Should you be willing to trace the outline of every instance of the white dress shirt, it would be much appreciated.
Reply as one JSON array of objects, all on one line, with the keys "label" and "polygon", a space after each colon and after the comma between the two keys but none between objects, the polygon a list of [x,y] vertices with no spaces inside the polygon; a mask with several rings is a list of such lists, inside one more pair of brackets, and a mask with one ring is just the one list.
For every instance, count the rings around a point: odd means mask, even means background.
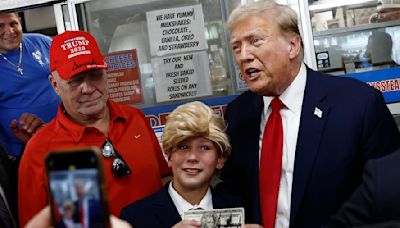
[{"label": "white dress shirt", "polygon": [[207,192],[198,205],[193,205],[185,200],[173,187],[172,182],[172,180],[169,185],[168,192],[171,197],[174,204],[177,209],[178,212],[182,219],[182,217],[184,212],[191,210],[198,209],[211,210],[213,209],[212,196],[210,188],[209,187]]},{"label": "white dress shirt", "polygon": [[[284,106],[280,111],[282,119],[283,133],[282,169],[279,190],[275,224],[275,228],[284,228],[289,227],[290,216],[291,198],[293,176],[295,156],[295,152],[297,141],[300,122],[301,112],[306,82],[306,67],[302,63],[299,73],[291,84],[279,98],[283,102]],[[262,140],[265,126],[272,109],[269,107],[271,102],[274,97],[263,96],[264,107],[260,124],[259,147],[260,148],[259,155],[261,154]]]},{"label": "white dress shirt", "polygon": [[63,219],[64,224],[66,228],[75,228],[79,225],[75,225],[74,221],[71,219]]}]

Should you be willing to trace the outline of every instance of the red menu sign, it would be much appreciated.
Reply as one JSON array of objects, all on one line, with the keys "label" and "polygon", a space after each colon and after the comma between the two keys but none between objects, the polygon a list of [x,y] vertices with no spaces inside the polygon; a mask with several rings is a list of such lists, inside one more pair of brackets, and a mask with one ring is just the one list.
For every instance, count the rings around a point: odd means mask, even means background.
[{"label": "red menu sign", "polygon": [[139,103],[143,102],[143,95],[141,86],[139,66],[137,60],[137,53],[135,49],[131,50],[110,53],[104,57],[108,65],[107,74],[107,81],[109,89],[109,97],[114,101],[119,103],[130,104]]}]

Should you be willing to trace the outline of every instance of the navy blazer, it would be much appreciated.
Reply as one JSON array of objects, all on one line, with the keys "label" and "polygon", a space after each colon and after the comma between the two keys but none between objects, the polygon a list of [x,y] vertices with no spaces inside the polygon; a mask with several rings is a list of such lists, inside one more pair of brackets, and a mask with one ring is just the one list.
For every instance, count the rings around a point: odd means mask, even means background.
[{"label": "navy blazer", "polygon": [[[384,101],[382,94],[377,90],[355,79],[344,77],[332,76],[320,73],[307,68],[307,77],[302,108],[296,149],[291,200],[290,228],[297,227],[311,228],[320,226],[327,223],[329,219],[356,188],[360,184],[364,165],[368,159],[378,157],[389,153],[400,147],[400,133],[393,118]],[[239,96],[227,106],[225,117],[227,121],[227,132],[230,138],[232,146],[232,152],[220,174],[223,181],[218,188],[227,188],[233,191],[245,201],[246,223],[261,223],[259,200],[259,144],[260,124],[262,112],[264,106],[262,97],[248,90]],[[313,113],[316,108],[322,110],[321,119]]]},{"label": "navy blazer", "polygon": [[[381,223],[391,221],[395,221],[400,222],[400,150],[397,150],[396,152],[382,158],[371,160],[366,166],[363,176],[363,182],[347,202],[343,204],[343,205],[335,217],[331,221],[327,227],[350,227]],[[396,227],[400,227],[398,223]]]},{"label": "navy blazer", "polygon": [[[120,218],[127,221],[135,228],[146,228],[151,227],[164,228],[170,228],[182,220],[168,192],[169,184],[166,184],[160,191],[141,200],[135,202],[122,209]],[[216,191],[211,188],[213,206],[215,209],[226,208],[243,207],[243,205],[238,198]]]},{"label": "navy blazer", "polygon": [[[90,199],[86,199],[87,206],[87,210],[88,214],[84,215],[89,217],[87,217],[87,222],[89,223],[89,227],[104,227],[104,218],[105,220],[104,213],[104,208],[100,200],[98,199],[92,198],[88,198]],[[75,201],[74,203],[75,209],[73,216],[73,221],[76,223],[81,223],[82,221],[79,203],[79,201]]]}]

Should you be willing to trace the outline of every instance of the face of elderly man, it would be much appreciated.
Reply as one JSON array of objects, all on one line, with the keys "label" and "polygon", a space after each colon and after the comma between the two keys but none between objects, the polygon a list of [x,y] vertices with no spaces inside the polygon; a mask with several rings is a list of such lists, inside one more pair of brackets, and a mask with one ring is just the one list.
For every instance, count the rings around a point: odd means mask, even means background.
[{"label": "face of elderly man", "polygon": [[78,74],[66,80],[61,79],[57,73],[53,71],[53,75],[50,80],[55,90],[62,100],[63,106],[68,115],[74,120],[78,122],[82,122],[100,119],[108,113],[107,103],[108,95],[108,89],[106,84],[105,71],[101,69],[94,70],[88,70]]},{"label": "face of elderly man", "polygon": [[258,14],[241,19],[234,23],[230,30],[232,38],[231,45],[237,65],[239,66],[243,79],[252,91],[262,96],[278,96],[283,93],[285,89],[289,86],[296,76],[297,72],[293,73],[293,67],[292,62],[300,55],[300,46],[301,40],[299,36],[290,34],[283,34],[278,25],[274,20],[273,16]]}]

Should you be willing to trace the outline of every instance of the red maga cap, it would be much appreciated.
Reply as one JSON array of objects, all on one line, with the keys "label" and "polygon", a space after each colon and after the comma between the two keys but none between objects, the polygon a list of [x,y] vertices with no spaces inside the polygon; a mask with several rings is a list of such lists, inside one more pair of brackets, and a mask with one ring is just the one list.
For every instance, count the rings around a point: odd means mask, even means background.
[{"label": "red maga cap", "polygon": [[67,31],[54,37],[50,47],[50,71],[52,72],[56,70],[62,79],[66,80],[83,71],[94,69],[106,69],[107,65],[100,51],[97,43],[93,36],[87,32],[81,31]]}]

